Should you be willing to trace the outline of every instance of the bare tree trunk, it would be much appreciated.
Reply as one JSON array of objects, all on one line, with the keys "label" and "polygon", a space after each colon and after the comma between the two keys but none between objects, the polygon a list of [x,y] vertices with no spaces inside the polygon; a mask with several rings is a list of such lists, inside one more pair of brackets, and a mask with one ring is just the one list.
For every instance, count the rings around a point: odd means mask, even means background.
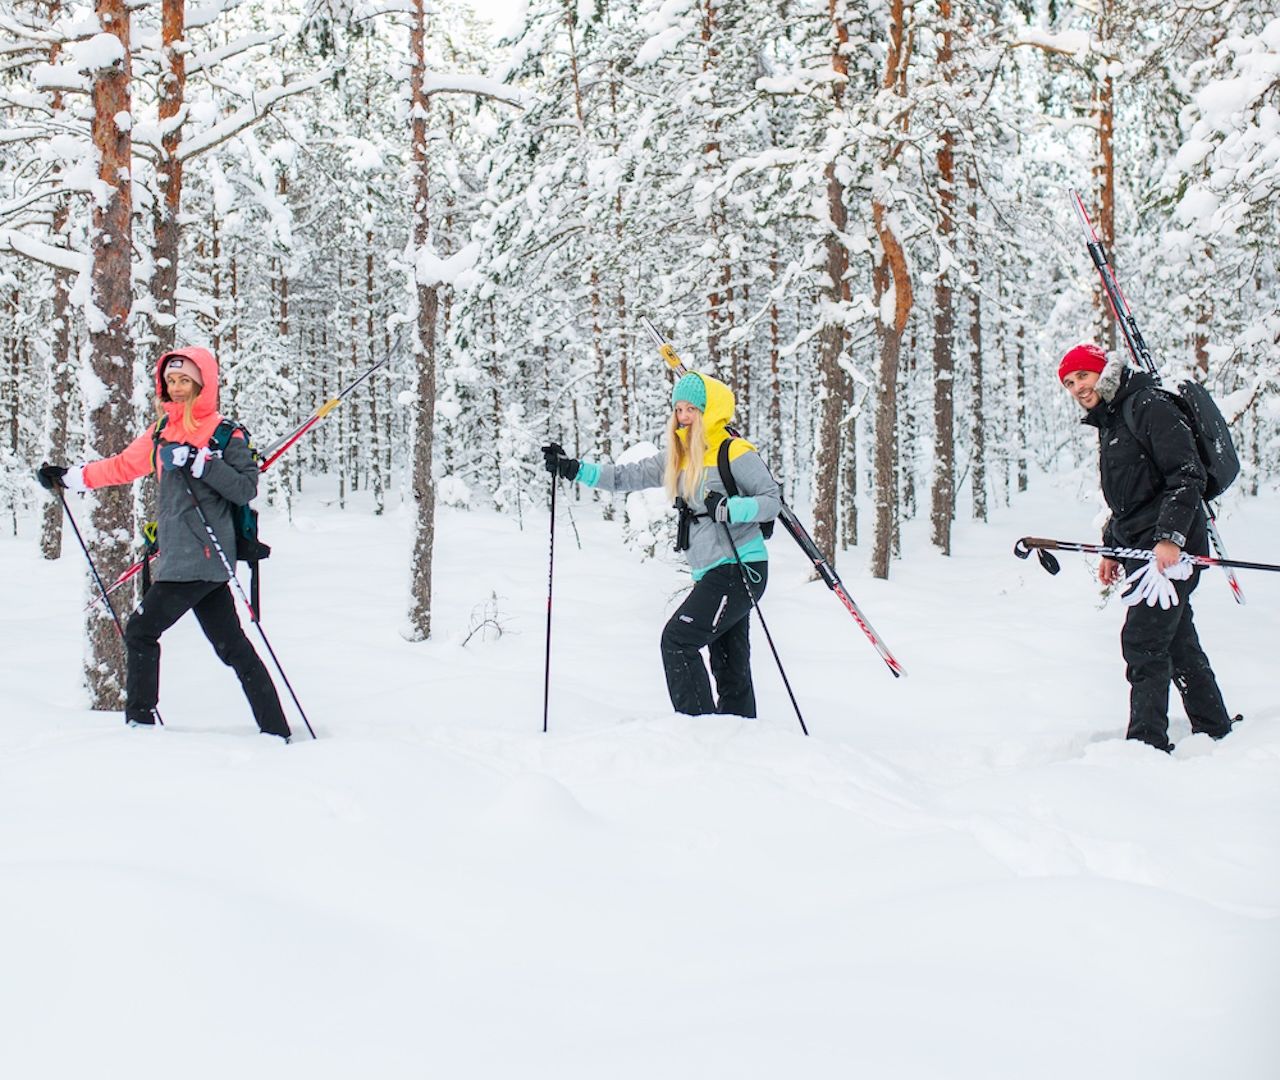
[{"label": "bare tree trunk", "polygon": [[[845,345],[846,331],[841,322],[829,317],[819,334],[819,404],[818,443],[815,456],[814,539],[820,551],[835,565],[837,553],[838,523],[837,497],[840,471],[840,427],[845,376],[838,362]],[[827,284],[825,288],[831,309],[837,308],[849,300],[848,255],[843,239],[847,223],[843,184],[833,162],[825,170],[828,219],[825,240]],[[836,76],[832,83],[832,111],[839,114],[843,107],[843,94],[848,72],[848,30],[840,0],[830,0],[829,7],[833,38],[832,68]]]},{"label": "bare tree trunk", "polygon": [[[72,356],[72,310],[70,300],[71,276],[68,271],[56,270],[54,274],[52,324],[54,334],[52,368],[50,373],[51,399],[47,448],[50,462],[68,461],[67,435],[70,406],[77,392],[75,373],[77,366]],[[48,499],[43,506],[40,545],[42,556],[50,561],[61,555],[63,512],[60,500]],[[66,235],[70,219],[69,196],[59,196],[54,206],[50,240],[56,245],[69,246]],[[51,114],[58,118],[63,112],[63,95],[57,91],[51,101]],[[55,0],[48,6],[49,22],[53,23],[61,8],[60,0]],[[50,49],[49,63],[56,64],[61,46],[56,43]]]},{"label": "bare tree trunk", "polygon": [[984,522],[988,520],[986,462],[985,378],[984,366],[982,322],[981,272],[978,256],[978,187],[975,161],[970,159],[966,170],[969,193],[969,214],[972,231],[970,272],[975,282],[971,295],[970,326],[972,405],[972,431],[971,482],[973,519]]},{"label": "bare tree trunk", "polygon": [[[951,555],[951,524],[954,519],[955,479],[954,406],[954,297],[949,273],[944,269],[938,274],[934,289],[933,387],[934,469],[931,497],[931,539],[944,555]],[[940,248],[950,257],[955,234],[954,211],[955,202],[954,133],[948,128],[942,132],[936,156],[939,201],[938,240]],[[950,83],[953,74],[952,59],[951,0],[940,0],[938,17],[943,29],[937,65],[943,79]]]},{"label": "bare tree trunk", "polygon": [[[414,443],[412,496],[416,504],[416,512],[409,619],[413,639],[424,640],[430,638],[432,614],[432,574],[435,527],[435,488],[432,474],[436,388],[435,343],[439,297],[436,284],[417,283],[416,335],[413,345],[417,366],[417,420]],[[413,232],[415,253],[430,244],[430,193],[427,142],[428,100],[423,89],[426,72],[424,0],[412,0],[410,48],[412,162],[415,170]]]},{"label": "bare tree trunk", "polygon": [[[100,195],[94,202],[92,246],[92,301],[103,319],[90,327],[93,370],[103,390],[89,411],[89,442],[94,451],[105,454],[122,449],[130,439],[134,417],[132,403],[135,351],[129,325],[132,303],[131,275],[132,265],[131,137],[127,125],[123,130],[116,120],[131,111],[130,89],[131,67],[128,5],[122,0],[99,0],[96,9],[103,32],[119,42],[119,57],[115,64],[92,72],[93,140],[98,155]],[[115,710],[123,707],[124,652],[122,638],[104,605],[95,605],[85,618],[90,651],[84,671],[94,710]],[[100,575],[107,581],[114,580],[130,563],[133,497],[130,487],[117,485],[97,493],[91,517],[94,558]]]},{"label": "bare tree trunk", "polygon": [[[859,541],[857,499],[859,488],[857,469],[858,464],[857,425],[856,417],[850,417],[843,426],[840,453],[839,520],[842,546],[846,548],[856,546]],[[843,371],[845,383],[843,397],[845,401],[851,401],[853,393],[852,379]]]},{"label": "bare tree trunk", "polygon": [[163,0],[161,28],[163,68],[160,75],[158,112],[161,129],[161,151],[155,166],[161,196],[154,205],[155,261],[151,285],[154,313],[151,319],[151,328],[156,341],[157,355],[174,348],[180,236],[179,215],[184,166],[177,152],[180,142],[185,90],[185,59],[184,42],[185,0]]},{"label": "bare tree trunk", "polygon": [[[51,402],[48,441],[49,460],[55,462],[68,460],[67,434],[70,406],[77,393],[71,329],[73,315],[70,302],[71,277],[68,272],[56,271],[54,277],[53,316],[52,325],[54,334],[52,370],[50,374]],[[40,546],[44,559],[57,559],[61,553],[63,512],[60,500],[47,499],[43,509]],[[68,216],[67,201],[63,198],[59,200],[54,213],[53,231],[55,239],[64,233]]]},{"label": "bare tree trunk", "polygon": [[[781,330],[780,325],[780,311],[775,299],[770,304],[769,421],[770,450],[773,456],[780,461],[783,448],[781,414],[780,349]],[[771,252],[770,265],[770,282],[776,282],[778,273],[779,253],[776,248]]]},{"label": "bare tree trunk", "polygon": [[[380,448],[382,439],[379,422],[378,391],[381,376],[374,376],[369,380],[370,448],[370,475],[373,494],[375,516],[381,515],[385,508],[385,492],[389,478],[383,466]],[[377,299],[375,283],[374,236],[371,223],[365,232],[365,297],[366,313],[364,363],[366,369],[375,363],[375,314]],[[370,198],[365,204],[368,222],[373,222],[373,206]]]},{"label": "bare tree trunk", "polygon": [[1026,397],[1025,327],[1020,321],[1017,331],[1016,342],[1017,441],[1017,490],[1020,494],[1028,489],[1028,464],[1027,449],[1028,441]]},{"label": "bare tree trunk", "polygon": [[[880,349],[880,365],[876,419],[875,464],[875,501],[876,514],[871,569],[873,576],[883,579],[888,577],[898,512],[898,429],[897,386],[902,340],[913,302],[912,288],[904,252],[889,220],[887,207],[873,196],[872,219],[882,249],[873,275],[874,305],[878,315],[877,326]],[[906,41],[906,14],[904,0],[890,0],[889,42],[883,88],[903,93],[910,46]],[[891,294],[893,311],[891,322],[884,322],[884,302]],[[891,151],[885,167],[892,164],[894,155]]]},{"label": "bare tree trunk", "polygon": [[[1108,64],[1102,63],[1103,76],[1095,83],[1092,94],[1092,112],[1098,140],[1098,154],[1092,171],[1095,187],[1098,235],[1114,267],[1116,259],[1115,246],[1114,83]],[[1094,286],[1094,305],[1101,331],[1101,339],[1108,351],[1117,349],[1117,330],[1099,280]],[[1099,38],[1105,47],[1109,42],[1112,27],[1111,8],[1115,0],[1099,0]]]}]

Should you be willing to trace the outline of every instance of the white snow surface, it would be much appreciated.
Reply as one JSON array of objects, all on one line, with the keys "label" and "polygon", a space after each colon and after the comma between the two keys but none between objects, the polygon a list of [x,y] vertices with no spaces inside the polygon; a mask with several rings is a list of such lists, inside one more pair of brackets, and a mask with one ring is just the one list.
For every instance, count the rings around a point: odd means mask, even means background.
[{"label": "white snow surface", "polygon": [[[758,624],[752,629],[760,719],[673,716],[662,679],[657,636],[688,579],[668,560],[641,561],[587,500],[572,504],[581,549],[563,508],[556,532],[550,732],[541,733],[548,538],[546,515],[440,511],[435,552],[434,639],[417,645],[403,639],[412,520],[408,508],[373,517],[357,496],[339,513],[324,482],[309,480],[290,520],[264,509],[263,623],[321,738],[312,741],[299,721],[292,746],[257,735],[235,681],[187,617],[163,638],[162,730],[128,730],[117,715],[88,711],[79,676],[84,563],[70,533],[61,561],[39,559],[33,519],[0,540],[5,603],[0,612],[0,1076],[29,1078],[630,1077],[1126,1078],[1274,1077],[1280,1057],[1280,858],[1280,699],[1272,666],[1280,630],[1280,574],[1245,574],[1249,605],[1238,609],[1217,571],[1202,580],[1194,611],[1230,706],[1247,720],[1221,744],[1195,736],[1174,704],[1172,757],[1122,739],[1126,710],[1117,601],[1102,605],[1083,558],[1064,554],[1057,578],[1010,554],[1020,534],[1091,539],[1089,480],[1045,476],[985,526],[958,523],[952,558],[929,549],[926,520],[908,523],[890,582],[869,579],[865,549],[846,552],[839,566],[851,592],[909,672],[896,681],[779,529],[764,610],[812,735],[802,736]],[[1280,507],[1273,494],[1229,504],[1219,524],[1236,558],[1274,559]],[[498,625],[461,644],[496,598]]]}]

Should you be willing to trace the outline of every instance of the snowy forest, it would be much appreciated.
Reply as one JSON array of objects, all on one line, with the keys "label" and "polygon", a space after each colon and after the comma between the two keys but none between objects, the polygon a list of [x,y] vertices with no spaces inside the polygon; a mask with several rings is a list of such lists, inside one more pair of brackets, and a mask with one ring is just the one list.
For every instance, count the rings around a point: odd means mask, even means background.
[{"label": "snowy forest", "polygon": [[[1273,660],[1280,621],[1280,22],[1273,0],[474,0],[0,0],[0,1078],[415,1080],[779,1080],[1273,1080],[1280,1075],[1280,711]],[[1146,595],[1107,578],[1098,432],[1079,423],[1099,361],[1073,401],[1058,364],[1081,341],[1127,355],[1087,244],[1092,225],[1167,387],[1199,379],[1229,421],[1242,472],[1214,509],[1243,593],[1215,566]],[[755,555],[698,574],[662,488],[608,496],[541,446],[647,473],[673,414],[671,350],[736,393],[736,423],[783,489],[782,526],[769,541],[739,517]],[[161,355],[177,346],[216,355],[223,448],[255,479],[237,424],[261,451],[255,504],[272,557],[224,584],[179,573],[117,588],[119,624],[97,598],[139,564],[148,518],[176,521],[174,468],[200,520],[169,533],[213,566],[196,465],[232,529],[215,446],[147,445]],[[708,649],[723,710],[684,707],[669,672],[700,675],[697,650],[668,651],[699,594],[712,629],[735,630],[734,663]],[[178,360],[164,413],[176,422],[213,367]],[[131,445],[133,484],[77,470]],[[1017,538],[1060,537],[1058,574],[1020,547]],[[1146,663],[1146,734],[1133,728],[1139,663]],[[289,726],[261,722],[269,681]],[[1206,723],[1207,681],[1230,719]]]},{"label": "snowy forest", "polygon": [[[0,0],[0,318],[5,519],[44,512],[41,549],[51,559],[62,549],[60,507],[30,480],[34,465],[111,454],[153,417],[151,362],[174,343],[207,345],[223,365],[223,409],[268,444],[373,365],[384,364],[263,479],[265,502],[285,509],[314,476],[336,479],[339,503],[364,490],[376,515],[390,504],[412,503],[416,528],[408,618],[419,639],[431,635],[433,535],[438,506],[487,507],[522,520],[549,500],[537,446],[555,437],[575,456],[607,459],[661,435],[671,383],[639,320],[647,315],[687,361],[735,388],[739,418],[832,560],[865,559],[877,579],[893,575],[902,522],[926,517],[934,547],[951,554],[953,523],[1016,501],[1035,471],[1083,450],[1054,368],[1065,347],[1087,338],[1121,349],[1068,194],[1079,189],[1158,364],[1207,381],[1232,422],[1250,495],[1280,463],[1280,331],[1276,259],[1280,188],[1280,21],[1263,1],[952,4],[951,0],[534,0],[502,39],[466,6],[410,0],[347,2]],[[90,538],[107,581],[133,561],[147,493],[117,489],[96,499]],[[118,641],[101,612],[89,616],[95,701],[109,700],[99,661],[119,662]]]}]

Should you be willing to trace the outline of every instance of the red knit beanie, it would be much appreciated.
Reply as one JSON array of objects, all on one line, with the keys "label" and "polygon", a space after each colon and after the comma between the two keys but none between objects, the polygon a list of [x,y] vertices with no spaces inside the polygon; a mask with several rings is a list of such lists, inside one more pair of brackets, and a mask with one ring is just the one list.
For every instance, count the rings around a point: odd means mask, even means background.
[{"label": "red knit beanie", "polygon": [[1107,359],[1105,352],[1094,343],[1081,343],[1070,349],[1061,360],[1058,371],[1060,383],[1071,373],[1078,371],[1091,371],[1101,374],[1106,367]]}]

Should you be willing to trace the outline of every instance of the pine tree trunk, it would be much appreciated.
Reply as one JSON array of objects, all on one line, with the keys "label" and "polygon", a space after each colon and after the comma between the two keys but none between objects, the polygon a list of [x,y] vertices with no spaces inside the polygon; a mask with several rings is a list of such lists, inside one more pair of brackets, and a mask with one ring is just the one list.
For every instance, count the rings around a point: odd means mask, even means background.
[{"label": "pine tree trunk", "polygon": [[[386,488],[389,478],[382,464],[381,445],[382,439],[379,421],[378,392],[380,373],[369,380],[369,413],[370,419],[369,442],[370,461],[369,466],[374,505],[374,513],[376,517],[384,513],[386,498]],[[365,232],[365,301],[366,309],[364,363],[366,370],[376,362],[375,356],[376,326],[375,315],[377,300],[375,285],[374,236],[371,224]],[[373,207],[370,199],[366,204],[366,212],[369,222],[373,221]]]},{"label": "pine tree trunk", "polygon": [[[876,519],[871,564],[872,575],[883,580],[888,577],[898,520],[898,422],[897,389],[902,341],[914,300],[905,254],[889,219],[888,207],[872,196],[872,217],[881,252],[873,276],[873,301],[877,315],[877,329],[880,352],[874,469]],[[910,46],[906,39],[906,12],[904,0],[889,0],[888,48],[882,88],[904,97]],[[892,319],[885,321],[885,301],[892,296]],[[886,167],[894,164],[891,152]]]},{"label": "pine tree trunk", "polygon": [[[934,470],[931,495],[931,541],[945,555],[951,555],[951,525],[954,518],[955,478],[954,405],[954,298],[950,275],[945,268],[939,272],[934,286],[933,403]],[[941,133],[937,154],[939,215],[938,222],[938,244],[945,257],[953,257],[955,228],[954,215],[955,200],[954,133],[948,128]],[[952,60],[951,1],[940,0],[939,20],[943,27],[937,64],[942,78],[949,83],[953,76]]]},{"label": "pine tree trunk", "polygon": [[[413,445],[413,471],[412,494],[416,507],[409,620],[414,641],[430,638],[432,617],[432,575],[435,528],[435,487],[432,473],[436,387],[435,344],[439,298],[436,284],[416,284],[417,314],[413,347],[416,361],[417,420]],[[410,37],[411,135],[414,182],[413,232],[415,253],[430,244],[430,194],[427,140],[428,100],[422,88],[426,73],[424,0],[413,0]]]},{"label": "pine tree trunk", "polygon": [[[988,520],[985,397],[985,382],[982,322],[982,301],[980,288],[976,284],[971,293],[970,325],[969,329],[972,395],[972,421],[971,482],[973,519],[984,522]],[[970,161],[967,170],[967,184],[969,191],[969,214],[972,230],[971,243],[973,254],[970,265],[970,272],[975,283],[981,282],[981,269],[977,254],[978,234],[978,186],[975,163]]]},{"label": "pine tree trunk", "polygon": [[[102,388],[89,413],[89,444],[96,453],[106,455],[122,449],[131,438],[134,418],[132,404],[135,349],[129,326],[132,304],[132,201],[131,197],[132,153],[130,130],[120,127],[116,118],[131,111],[130,89],[131,67],[128,7],[123,0],[99,0],[96,8],[103,32],[118,39],[122,56],[114,65],[92,72],[93,140],[99,159],[99,196],[94,202],[92,246],[92,300],[102,319],[89,327],[93,371]],[[115,486],[96,493],[91,518],[90,542],[98,572],[107,582],[115,579],[131,562],[133,492],[128,486]],[[105,605],[95,605],[85,619],[90,648],[85,671],[93,710],[115,710],[123,707],[124,652],[122,639]]]},{"label": "pine tree trunk", "polygon": [[[52,326],[54,333],[52,367],[50,374],[51,394],[48,439],[48,455],[51,462],[68,461],[68,422],[71,404],[77,393],[71,329],[73,315],[70,302],[71,275],[63,270],[54,273],[53,313]],[[43,506],[40,547],[44,559],[56,559],[61,555],[63,511],[60,500],[48,499]],[[60,199],[55,210],[53,232],[55,238],[62,236],[68,215],[66,199]]]},{"label": "pine tree trunk", "polygon": [[[832,565],[836,565],[838,533],[838,492],[841,458],[840,445],[844,374],[838,362],[845,345],[846,332],[842,323],[828,317],[819,334],[818,436],[815,457],[813,537],[816,545]],[[843,240],[847,222],[843,185],[833,162],[825,169],[827,221],[824,240],[827,283],[822,289],[832,310],[849,300],[848,253]],[[830,0],[829,9],[833,38],[832,67],[836,77],[832,84],[832,111],[837,115],[842,112],[844,88],[848,72],[847,46],[849,37],[842,6],[837,0]]]},{"label": "pine tree trunk", "polygon": [[181,136],[181,114],[184,109],[185,83],[185,60],[184,43],[185,0],[163,0],[161,32],[163,68],[160,75],[158,115],[162,129],[161,151],[155,165],[160,194],[153,207],[155,239],[154,262],[151,290],[154,311],[151,326],[158,356],[174,348],[180,237],[180,211],[183,169],[178,153]]},{"label": "pine tree trunk", "polygon": [[[68,460],[67,434],[71,402],[76,398],[76,362],[72,355],[72,311],[70,293],[73,282],[69,271],[56,270],[53,277],[52,327],[54,336],[50,380],[51,391],[47,449],[48,461],[56,463]],[[60,557],[62,545],[63,510],[60,499],[45,500],[42,512],[40,547],[43,558],[50,560]],[[70,219],[70,196],[62,195],[54,203],[49,242],[62,247],[70,246],[67,235]],[[61,119],[64,107],[63,93],[56,92],[50,102],[51,115]],[[53,0],[48,7],[48,22],[53,23],[61,12],[61,0]],[[50,48],[49,63],[56,64],[61,48],[58,42]]]},{"label": "pine tree trunk", "polygon": [[[1115,241],[1114,87],[1114,81],[1105,60],[1099,64],[1103,73],[1092,89],[1092,117],[1097,135],[1098,154],[1092,171],[1095,186],[1097,231],[1114,269],[1116,261]],[[1117,329],[1099,280],[1094,286],[1094,306],[1100,329],[1100,339],[1109,351],[1114,351],[1118,345]],[[1111,13],[1115,0],[1100,0],[1098,38],[1104,48],[1109,42],[1112,26]]]},{"label": "pine tree trunk", "polygon": [[1020,322],[1017,330],[1015,360],[1017,401],[1016,405],[1017,439],[1017,490],[1020,494],[1028,489],[1028,462],[1027,449],[1028,441],[1026,395],[1025,336],[1025,326]]},{"label": "pine tree trunk", "polygon": [[[781,406],[780,354],[781,329],[780,324],[780,311],[775,298],[771,303],[769,331],[770,335],[769,390],[769,434],[771,455],[777,460],[782,461],[783,445]],[[775,282],[778,276],[779,254],[776,247],[771,254],[770,265],[770,281]]]},{"label": "pine tree trunk", "polygon": [[887,220],[886,208],[873,200],[873,219],[883,251],[874,274],[874,302],[877,312],[883,312],[882,302],[893,291],[893,316],[887,324],[882,317],[877,323],[880,352],[880,366],[877,395],[874,471],[876,512],[871,567],[873,577],[887,580],[898,511],[898,424],[897,385],[902,341],[913,300],[904,251]]}]

